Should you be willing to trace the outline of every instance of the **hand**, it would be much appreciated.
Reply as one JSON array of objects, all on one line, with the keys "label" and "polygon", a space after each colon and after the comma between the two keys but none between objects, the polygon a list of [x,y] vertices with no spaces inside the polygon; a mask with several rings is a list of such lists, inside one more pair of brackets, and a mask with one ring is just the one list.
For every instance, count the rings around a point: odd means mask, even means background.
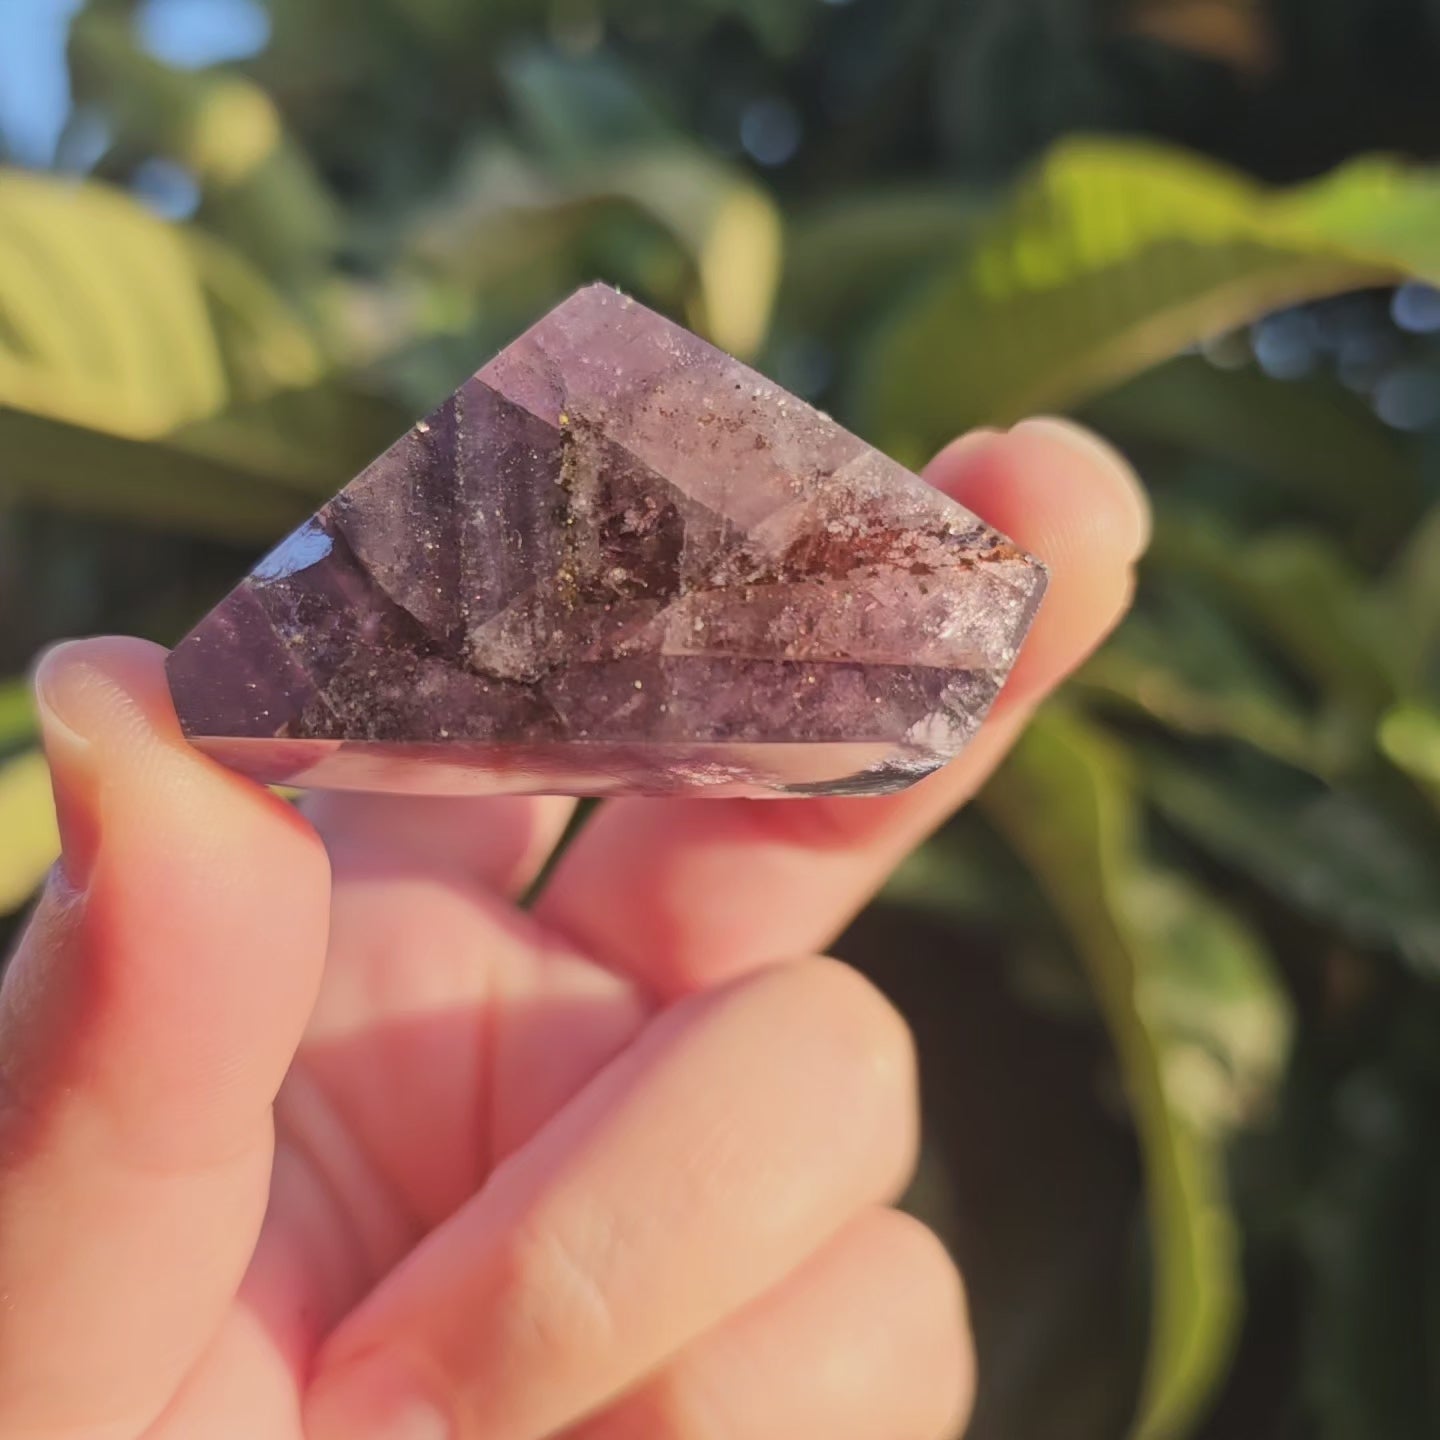
[{"label": "hand", "polygon": [[636,1440],[937,1440],[956,1431],[970,1402],[973,1372],[958,1280],[936,1239],[892,1209],[913,1162],[917,1124],[911,1047],[899,1016],[854,972],[814,958],[915,843],[982,784],[1041,698],[1091,650],[1122,613],[1149,522],[1137,486],[1119,460],[1074,428],[1041,422],[961,441],[934,462],[931,479],[1051,563],[1053,588],[1034,635],[992,721],[964,759],[904,796],[854,802],[611,802],[594,817],[527,912],[516,907],[571,817],[567,801],[315,797],[302,813],[197,755],[180,739],[156,647],[128,639],[74,643],[48,655],[37,682],[65,853],[0,991],[0,1431],[9,1440]]}]

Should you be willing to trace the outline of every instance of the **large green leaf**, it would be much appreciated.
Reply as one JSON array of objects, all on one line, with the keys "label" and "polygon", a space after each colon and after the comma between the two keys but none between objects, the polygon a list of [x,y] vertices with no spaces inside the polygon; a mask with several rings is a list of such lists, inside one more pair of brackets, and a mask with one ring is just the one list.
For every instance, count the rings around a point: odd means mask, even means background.
[{"label": "large green leaf", "polygon": [[1245,621],[1338,705],[1361,710],[1380,709],[1392,701],[1403,682],[1403,640],[1383,599],[1323,532],[1291,528],[1244,538],[1211,516],[1191,510],[1159,514],[1150,560],[1155,566],[1199,580],[1210,589],[1217,603]]},{"label": "large green leaf", "polygon": [[985,798],[987,812],[1037,877],[1087,965],[1112,1034],[1146,1157],[1154,1278],[1151,1358],[1136,1434],[1151,1440],[1184,1435],[1223,1372],[1235,1336],[1239,1307],[1237,1239],[1225,1196],[1221,1159],[1215,1143],[1270,1084],[1284,1058],[1288,1021],[1257,942],[1236,919],[1193,885],[1146,862],[1140,847],[1137,802],[1123,760],[1097,732],[1064,711],[1051,710],[1033,726]]},{"label": "large green leaf", "polygon": [[386,403],[330,382],[318,341],[254,269],[210,236],[166,224],[111,188],[0,170],[0,440],[6,460],[0,471],[0,495],[88,513],[137,519],[207,535],[260,540],[273,538],[383,447],[405,423]]},{"label": "large green leaf", "polygon": [[1434,837],[1370,795],[1354,790],[1329,790],[1276,770],[1229,773],[1213,767],[1205,770],[1168,756],[1152,755],[1145,760],[1146,791],[1168,820],[1202,847],[1282,897],[1302,913],[1335,926],[1360,945],[1394,950],[1428,976],[1440,975],[1440,890],[1436,884],[1440,853]]},{"label": "large green leaf", "polygon": [[0,405],[134,439],[152,439],[276,391],[316,383],[325,368],[315,339],[249,265],[208,237],[166,224],[127,196],[97,183],[76,183],[0,168]]},{"label": "large green leaf", "polygon": [[10,914],[28,901],[60,851],[47,765],[39,752],[31,750],[0,765],[0,875],[0,915]]},{"label": "large green leaf", "polygon": [[689,301],[690,322],[724,348],[743,357],[754,353],[765,339],[780,278],[783,247],[783,224],[772,199],[743,175],[724,166],[703,163],[697,155],[683,151],[641,154],[623,160],[609,180],[614,192],[656,218],[677,237],[693,260],[695,283]]},{"label": "large green leaf", "polygon": [[1074,684],[1103,709],[1143,715],[1184,736],[1241,741],[1295,766],[1324,775],[1348,758],[1325,733],[1256,651],[1245,632],[1218,610],[1207,596],[1182,586],[1151,583],[1143,606],[1133,613],[1113,640],[1083,668]]},{"label": "large green leaf", "polygon": [[1325,518],[1367,545],[1384,548],[1405,534],[1421,505],[1416,443],[1382,423],[1369,405],[1333,380],[1277,383],[1256,369],[1222,370],[1199,357],[1186,356],[1155,367],[1085,406],[1082,417],[1130,448],[1160,446],[1163,458],[1206,457],[1232,468],[1254,487],[1261,487],[1273,507]]},{"label": "large green leaf", "polygon": [[1135,141],[1078,140],[1062,143],[954,264],[923,283],[868,352],[859,380],[859,406],[868,431],[907,456],[927,452],[966,424],[1011,422],[1030,412],[1071,406],[1170,357],[1198,340],[1306,299],[1395,281],[1402,276],[1440,277],[1440,177],[1373,158],[1361,161],[1325,180],[1293,191],[1274,191],[1183,151]]},{"label": "large green leaf", "polygon": [[[982,1382],[967,1440],[1056,1440],[1058,1416],[1065,1440],[1119,1440],[1132,1419],[1145,1358],[1143,1255],[1135,1239],[1145,1203],[1133,1129],[1115,1101],[1107,1038],[1076,956],[1056,951],[1053,926],[1031,885],[998,926],[961,923],[907,906],[880,905],[867,912],[837,947],[840,955],[875,980],[910,1023],[919,1045],[925,1090],[925,1144],[920,1171],[904,1203],[949,1245],[965,1276]],[[991,836],[987,851],[1015,864]]]}]

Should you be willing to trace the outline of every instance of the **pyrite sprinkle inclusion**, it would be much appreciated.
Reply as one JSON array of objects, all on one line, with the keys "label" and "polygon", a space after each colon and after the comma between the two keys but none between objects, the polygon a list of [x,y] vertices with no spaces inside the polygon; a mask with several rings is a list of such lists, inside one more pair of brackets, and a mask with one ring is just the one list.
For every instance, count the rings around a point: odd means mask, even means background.
[{"label": "pyrite sprinkle inclusion", "polygon": [[266,558],[173,652],[167,669],[180,721],[194,745],[258,780],[309,787],[433,793],[681,794],[703,796],[857,795],[903,789],[956,755],[977,730],[1013,663],[1046,586],[1043,567],[970,513],[772,382],[616,291],[597,285],[575,294],[479,372]]}]

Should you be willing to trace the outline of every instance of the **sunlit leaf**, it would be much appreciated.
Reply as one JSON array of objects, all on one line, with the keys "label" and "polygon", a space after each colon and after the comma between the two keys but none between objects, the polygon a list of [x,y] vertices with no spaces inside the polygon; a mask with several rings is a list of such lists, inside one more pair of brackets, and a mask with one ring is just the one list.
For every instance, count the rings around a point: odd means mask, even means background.
[{"label": "sunlit leaf", "polygon": [[99,184],[71,182],[0,169],[0,406],[132,439],[152,439],[280,389],[313,385],[323,373],[322,357],[313,338],[251,268],[208,237],[166,224],[121,193]]},{"label": "sunlit leaf", "polygon": [[502,147],[485,147],[474,155],[449,204],[423,221],[415,240],[420,256],[473,290],[485,302],[515,274],[529,271],[546,248],[564,252],[604,215],[621,207],[644,217],[671,237],[686,284],[681,298],[692,324],[724,348],[741,355],[752,354],[765,338],[779,283],[783,246],[782,222],[773,201],[743,174],[685,146],[668,142],[609,153],[603,161],[588,163],[571,172],[542,170]]},{"label": "sunlit leaf", "polygon": [[53,507],[140,520],[203,535],[262,540],[273,538],[361,467],[402,430],[406,420],[385,403],[329,382],[316,338],[253,267],[209,235],[165,224],[125,195],[105,187],[0,170],[0,437],[7,463],[0,470],[0,495]]},{"label": "sunlit leaf", "polygon": [[38,751],[29,751],[0,765],[0,897],[0,915],[11,913],[28,902],[60,851],[47,765]]},{"label": "sunlit leaf", "polygon": [[869,431],[906,455],[924,454],[966,424],[1011,422],[1033,411],[1072,406],[1207,337],[1304,300],[1394,281],[1407,275],[1440,278],[1440,176],[1383,161],[1361,160],[1328,179],[1291,191],[1271,191],[1230,170],[1175,149],[1134,141],[1072,140],[1059,146],[958,261],[922,285],[868,352],[858,385],[860,410]]},{"label": "sunlit leaf", "polygon": [[166,225],[120,193],[98,185],[75,185],[11,170],[0,170],[0,404],[136,438],[161,434],[179,424],[213,414],[227,402],[230,392],[225,362],[216,339],[197,262],[185,232]]},{"label": "sunlit leaf", "polygon": [[690,308],[692,323],[724,349],[742,356],[753,355],[765,338],[779,282],[783,249],[783,230],[778,210],[765,191],[723,167],[702,164],[691,154],[637,156],[617,169],[612,180],[615,190],[662,221],[683,243],[694,259],[697,281]]},{"label": "sunlit leaf", "polygon": [[1411,704],[1393,709],[1383,720],[1379,732],[1379,741],[1383,754],[1440,800],[1440,710]]},{"label": "sunlit leaf", "polygon": [[1089,969],[1111,1031],[1146,1156],[1154,1278],[1151,1354],[1137,1435],[1153,1440],[1184,1434],[1222,1373],[1235,1339],[1239,1307],[1237,1242],[1215,1143],[1269,1085],[1284,1059],[1289,1024],[1258,943],[1208,895],[1146,862],[1140,847],[1138,804],[1121,756],[1098,733],[1066,713],[1051,710],[1032,728],[985,799],[986,811],[1036,875]]}]

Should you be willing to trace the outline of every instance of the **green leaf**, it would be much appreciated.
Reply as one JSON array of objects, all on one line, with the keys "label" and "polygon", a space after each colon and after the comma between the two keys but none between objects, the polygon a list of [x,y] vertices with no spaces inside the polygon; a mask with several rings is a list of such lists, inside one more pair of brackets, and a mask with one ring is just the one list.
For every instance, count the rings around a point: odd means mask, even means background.
[{"label": "green leaf", "polygon": [[130,198],[107,187],[0,169],[0,405],[127,438],[152,439],[277,390],[314,384],[322,372],[321,354],[311,335],[251,268],[208,237],[163,223]]},{"label": "green leaf", "polygon": [[1440,278],[1440,180],[1431,172],[1367,158],[1298,191],[1274,191],[1183,151],[1150,143],[1085,139],[1064,142],[1000,210],[977,244],[936,276],[922,283],[870,350],[859,379],[859,407],[868,431],[904,454],[928,453],[957,430],[976,423],[1010,423],[1036,410],[1067,408],[1162,361],[1199,340],[1300,301],[1417,276]]},{"label": "green leaf", "polygon": [[128,197],[106,187],[0,170],[0,442],[6,456],[0,494],[9,499],[153,523],[202,535],[263,541],[283,532],[394,438],[406,421],[391,406],[326,380],[320,346],[266,281],[244,261],[206,234],[166,225]]},{"label": "green leaf", "polygon": [[1380,709],[1390,703],[1402,686],[1401,640],[1382,601],[1333,543],[1318,530],[1283,530],[1243,540],[1209,514],[1160,513],[1150,560],[1157,567],[1205,582],[1220,603],[1258,630],[1298,669],[1338,703],[1353,709]]},{"label": "green leaf", "polygon": [[657,105],[636,84],[630,70],[607,52],[576,57],[563,55],[548,47],[525,47],[506,56],[500,74],[523,133],[550,166],[565,169],[591,163],[622,150],[678,140],[676,130]]},{"label": "green leaf", "polygon": [[1396,636],[1403,649],[1403,677],[1407,691],[1424,695],[1440,693],[1440,505],[1435,506],[1419,526],[1388,581],[1388,600]]},{"label": "green leaf", "polygon": [[1329,1128],[1318,1177],[1296,1228],[1306,1267],[1305,1302],[1302,1315],[1303,1391],[1320,1440],[1429,1440],[1440,1431],[1440,1392],[1434,1365],[1440,1322],[1440,1154],[1434,1118],[1440,1105],[1440,1023],[1433,991],[1412,996],[1381,1042],[1385,1049],[1345,1074],[1325,1108]]},{"label": "green leaf", "polygon": [[0,916],[12,913],[28,902],[60,851],[48,770],[43,757],[38,751],[29,751],[0,765],[0,832],[6,839],[0,851]]},{"label": "green leaf", "polygon": [[933,266],[969,243],[990,209],[981,196],[950,189],[887,189],[865,192],[807,208],[791,216],[782,293],[782,309],[789,322],[806,334],[844,339],[877,303],[913,282],[916,272]]},{"label": "green leaf", "polygon": [[10,752],[34,738],[36,725],[34,707],[29,684],[23,680],[17,679],[0,683],[0,753]]},{"label": "green leaf", "polygon": [[248,543],[269,543],[301,521],[393,440],[409,422],[401,410],[379,398],[324,385],[306,391],[284,392],[146,442],[107,434],[0,407],[0,448],[8,458],[0,480],[0,499],[138,523],[197,536]]},{"label": "green leaf", "polygon": [[1397,766],[1440,801],[1440,710],[1413,704],[1398,707],[1387,714],[1378,732],[1381,751]]},{"label": "green leaf", "polygon": [[1145,862],[1140,846],[1138,802],[1123,760],[1097,732],[1063,710],[1051,709],[1024,736],[1011,762],[985,794],[986,812],[1035,874],[1086,963],[1109,1025],[1145,1153],[1153,1256],[1152,1345],[1137,1434],[1145,1440],[1170,1440],[1187,1432],[1223,1372],[1235,1337],[1239,1311],[1237,1238],[1225,1195],[1222,1160],[1214,1144],[1271,1083],[1284,1058],[1289,1024],[1257,941],[1230,914],[1192,885]]},{"label": "green leaf", "polygon": [[[572,169],[544,170],[504,147],[487,146],[475,153],[457,183],[452,201],[422,222],[414,242],[420,259],[486,302],[516,275],[530,272],[540,251],[579,258],[586,239],[619,210],[643,217],[667,236],[679,263],[680,293],[675,297],[693,325],[733,354],[754,354],[767,333],[779,283],[783,249],[783,226],[773,200],[742,173],[678,142],[660,142],[618,150]],[[559,265],[557,277],[578,266]]]},{"label": "green leaf", "polygon": [[1412,525],[1419,505],[1419,470],[1415,444],[1380,421],[1370,406],[1334,381],[1277,382],[1256,369],[1222,370],[1198,357],[1183,357],[1150,370],[1084,407],[1083,419],[1131,446],[1160,444],[1185,457],[1204,456],[1237,468],[1281,502],[1338,523],[1379,547],[1392,544]]},{"label": "green leaf", "polygon": [[778,288],[783,257],[783,224],[771,196],[738,172],[685,151],[640,154],[623,160],[610,175],[614,192],[657,219],[680,241],[693,261],[696,281],[689,303],[690,322],[724,349],[741,356],[752,355],[765,340]]},{"label": "green leaf", "polygon": [[1151,755],[1143,762],[1147,794],[1167,819],[1192,840],[1315,919],[1337,926],[1359,944],[1394,951],[1430,977],[1440,975],[1440,893],[1435,884],[1437,857],[1434,835],[1416,832],[1397,812],[1354,790],[1331,790],[1276,771],[1227,773],[1212,766],[1205,771],[1165,756]]},{"label": "green leaf", "polygon": [[1296,767],[1324,775],[1348,758],[1316,725],[1255,652],[1245,636],[1202,595],[1171,584],[1136,610],[1109,644],[1085,666],[1073,684],[1101,708],[1143,715],[1181,735],[1240,741]]}]

